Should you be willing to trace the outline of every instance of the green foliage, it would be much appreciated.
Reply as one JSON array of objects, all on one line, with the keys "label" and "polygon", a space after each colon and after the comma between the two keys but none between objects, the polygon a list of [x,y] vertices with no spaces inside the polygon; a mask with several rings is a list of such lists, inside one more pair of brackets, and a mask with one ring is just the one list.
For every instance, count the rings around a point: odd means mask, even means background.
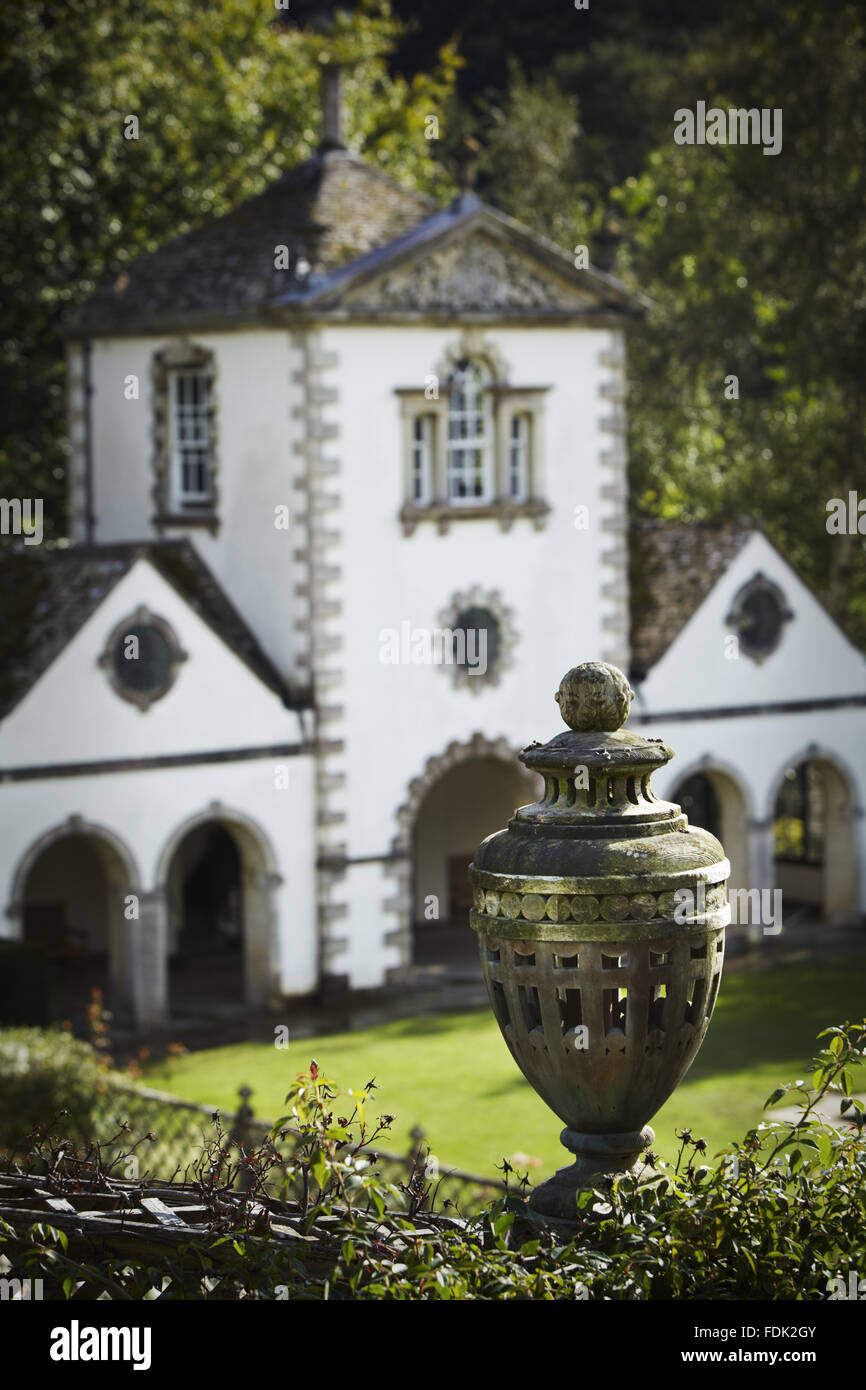
[{"label": "green foliage", "polygon": [[[481,105],[485,197],[567,248],[585,241],[599,257],[601,229],[621,238],[618,273],[654,301],[647,318],[629,329],[629,443],[632,513],[674,520],[760,524],[856,640],[866,646],[866,577],[862,536],[828,535],[826,503],[853,490],[866,496],[866,396],[861,365],[866,355],[866,176],[862,154],[866,137],[866,19],[854,0],[823,8],[797,0],[733,0],[720,14],[683,15],[660,30],[638,15],[577,35],[551,50],[544,66],[511,67],[509,91]],[[759,146],[674,144],[674,111],[701,100],[709,106],[783,109],[782,153],[766,157]],[[577,103],[584,131],[576,132]]]},{"label": "green foliage", "polygon": [[505,101],[490,100],[486,106],[484,151],[480,163],[480,173],[487,181],[495,202],[509,214],[567,249],[583,238],[576,234],[587,219],[581,200],[582,191],[578,138],[580,132],[577,102],[561,88],[551,73],[531,81],[525,77],[516,61],[511,66],[511,82]]},{"label": "green foliage", "polygon": [[773,825],[774,851],[775,857],[792,858],[800,858],[803,854],[805,831],[804,823],[801,819],[793,817],[784,817],[776,819]]},{"label": "green foliage", "polygon": [[846,1134],[814,1120],[815,1108],[827,1094],[850,1096],[853,1070],[866,1054],[866,1020],[822,1031],[829,1042],[815,1058],[811,1088],[800,1079],[775,1089],[764,1109],[791,1095],[800,1099],[800,1113],[795,1122],[763,1121],[724,1154],[715,1168],[704,1161],[706,1142],[683,1130],[680,1157],[653,1190],[630,1179],[616,1184],[606,1199],[586,1198],[586,1211],[602,1218],[595,1237],[604,1258],[589,1296],[666,1298],[807,1300],[829,1298],[840,1275],[846,1284],[849,1269],[862,1269],[866,1247],[866,1148],[862,1133],[863,1103],[852,1099],[841,1104],[856,1122]]},{"label": "green foliage", "polygon": [[[824,1030],[810,1088],[802,1079],[775,1089],[765,1108],[790,1095],[803,1097],[795,1123],[762,1122],[711,1165],[704,1140],[683,1130],[676,1165],[661,1165],[662,1177],[642,1184],[631,1176],[582,1195],[576,1232],[569,1240],[545,1227],[527,1209],[525,1180],[481,1216],[464,1221],[421,1212],[430,1192],[420,1174],[407,1186],[414,1196],[408,1214],[393,1213],[394,1187],[381,1182],[363,1155],[364,1141],[387,1128],[391,1117],[368,1120],[374,1083],[341,1094],[314,1064],[291,1087],[276,1137],[289,1122],[299,1135],[298,1162],[308,1178],[301,1207],[269,1216],[291,1241],[268,1236],[259,1180],[273,1160],[267,1146],[245,1158],[249,1190],[228,1201],[222,1142],[203,1156],[199,1191],[211,1214],[196,1241],[159,1253],[83,1255],[65,1233],[45,1223],[0,1222],[0,1252],[13,1256],[16,1272],[45,1279],[47,1297],[147,1299],[454,1300],[762,1299],[804,1301],[839,1297],[851,1271],[866,1268],[866,1146],[862,1136],[863,1104],[851,1099],[852,1071],[866,1055],[866,1021]],[[831,1092],[844,1096],[843,1109],[858,1121],[845,1133],[815,1121],[815,1107]],[[45,1181],[60,1183],[60,1167],[53,1168]],[[85,1176],[77,1169],[73,1179],[79,1191]]]},{"label": "green foliage", "polygon": [[[862,148],[866,130],[866,27],[861,9],[845,2],[826,12],[802,4],[735,6],[715,43],[694,49],[682,79],[668,88],[669,112],[703,97],[713,106],[783,108],[783,149],[768,158],[758,146],[676,146],[670,136],[614,194],[629,233],[622,271],[650,294],[656,306],[631,338],[631,450],[634,502],[640,511],[692,520],[756,519],[860,641],[866,640],[866,595],[861,538],[826,534],[826,503],[865,484],[866,400],[860,367],[866,352],[866,228]],[[737,376],[739,399],[725,399],[725,379]]]},{"label": "green foliage", "polygon": [[50,1125],[58,1115],[65,1111],[64,1126],[83,1134],[89,1131],[97,1100],[107,1084],[104,1062],[90,1045],[61,1030],[20,1027],[0,1030],[0,1153],[14,1151],[21,1156],[28,1151],[28,1135],[38,1126]]},{"label": "green foliage", "polygon": [[[343,1204],[349,1223],[353,1224],[359,1199],[369,1198],[379,1217],[383,1216],[387,1199],[399,1199],[399,1191],[392,1185],[383,1184],[369,1170],[371,1165],[363,1150],[390,1129],[391,1116],[380,1117],[371,1130],[367,1120],[368,1104],[376,1085],[372,1079],[363,1089],[349,1089],[344,1093],[320,1073],[314,1060],[309,1072],[299,1075],[286,1097],[287,1113],[273,1126],[272,1139],[284,1138],[291,1131],[295,1142],[285,1170],[289,1184],[301,1180],[301,1214],[305,1219],[338,1201]],[[335,1116],[335,1101],[341,1104]]]},{"label": "green foliage", "polygon": [[[522,1152],[533,1158],[533,1182],[548,1176],[564,1160],[558,1129],[547,1108],[515,1067],[489,1008],[476,1011],[393,1020],[347,1034],[329,1033],[308,1040],[312,1055],[328,1057],[330,1075],[375,1075],[399,1120],[389,1146],[403,1153],[412,1126],[424,1128],[435,1153],[451,1164],[478,1174],[492,1174],[501,1157]],[[805,962],[776,961],[771,970],[733,971],[724,976],[710,1029],[694,1064],[653,1122],[657,1150],[668,1160],[678,1151],[675,1131],[689,1125],[706,1136],[714,1151],[753,1125],[767,1094],[782,1076],[803,1075],[817,1031],[829,1017],[859,1014],[866,984],[866,956],[852,954]],[[145,1083],[179,1097],[231,1111],[235,1108],[238,1088],[254,1077],[256,1114],[274,1117],[283,1113],[286,1054],[265,1043],[246,1042],[189,1053],[165,1065],[157,1061],[145,1065]],[[866,1092],[866,1074],[857,1088]]]}]

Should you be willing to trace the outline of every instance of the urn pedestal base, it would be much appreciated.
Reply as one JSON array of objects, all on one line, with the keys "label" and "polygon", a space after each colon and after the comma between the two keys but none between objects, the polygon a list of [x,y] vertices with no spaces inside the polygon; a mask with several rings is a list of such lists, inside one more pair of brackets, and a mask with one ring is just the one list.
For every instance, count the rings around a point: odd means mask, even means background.
[{"label": "urn pedestal base", "polygon": [[641,1157],[652,1145],[656,1136],[650,1126],[644,1126],[643,1130],[616,1134],[585,1134],[566,1128],[560,1136],[563,1146],[575,1155],[575,1162],[560,1169],[550,1178],[533,1190],[529,1205],[532,1210],[542,1216],[567,1221],[577,1221],[577,1196],[580,1191],[599,1187],[605,1179],[624,1176],[630,1174],[642,1182],[654,1180],[660,1176],[651,1166],[641,1161]]}]

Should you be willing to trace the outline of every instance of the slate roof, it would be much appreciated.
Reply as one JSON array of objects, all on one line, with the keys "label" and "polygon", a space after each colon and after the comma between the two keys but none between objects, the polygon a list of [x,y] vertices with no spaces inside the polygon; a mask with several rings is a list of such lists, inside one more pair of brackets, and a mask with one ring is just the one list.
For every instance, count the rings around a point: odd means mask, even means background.
[{"label": "slate roof", "polygon": [[275,247],[286,245],[292,254],[291,267],[302,256],[309,262],[312,277],[327,275],[359,257],[394,240],[439,210],[436,201],[402,186],[349,150],[320,151],[282,176],[255,198],[146,254],[96,289],[71,322],[70,332],[90,334],[155,330],[184,318],[192,324],[254,319],[279,295],[298,283],[292,270],[275,269]]},{"label": "slate roof", "polygon": [[660,659],[709,593],[755,530],[734,524],[723,526],[647,521],[632,525],[630,535],[631,641],[631,675],[634,680],[643,680],[652,666]]},{"label": "slate roof", "polygon": [[88,546],[3,548],[0,552],[0,610],[4,615],[0,630],[0,719],[6,716],[46,670],[121,579],[140,558],[146,558],[187,603],[258,678],[292,708],[299,703],[191,543],[181,540]]},{"label": "slate roof", "polygon": [[[332,308],[344,290],[375,275],[386,266],[433,249],[434,243],[475,222],[511,242],[517,249],[594,294],[599,306],[632,311],[646,308],[648,300],[630,291],[614,276],[594,268],[575,272],[572,255],[471,195],[463,195],[444,208],[429,197],[403,187],[350,150],[322,150],[271,184],[263,193],[142,257],[99,286],[68,323],[69,336],[170,332],[235,326],[270,318],[281,323],[287,310]],[[289,247],[291,269],[275,269],[275,247]],[[307,271],[295,273],[299,257],[307,261]]]}]

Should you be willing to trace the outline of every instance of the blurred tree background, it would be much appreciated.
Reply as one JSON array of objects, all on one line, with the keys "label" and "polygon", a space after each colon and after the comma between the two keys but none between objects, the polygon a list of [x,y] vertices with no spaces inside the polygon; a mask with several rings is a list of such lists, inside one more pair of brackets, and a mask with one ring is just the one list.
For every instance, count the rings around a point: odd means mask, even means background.
[{"label": "blurred tree background", "polygon": [[[632,514],[760,524],[860,643],[866,646],[866,577],[862,536],[828,536],[826,503],[855,489],[866,498],[866,230],[863,155],[866,126],[866,13],[856,0],[608,0],[581,11],[565,0],[397,0],[391,10],[368,0],[346,6],[336,41],[352,66],[346,94],[349,142],[398,178],[446,199],[468,134],[478,142],[479,193],[565,248],[587,241],[595,259],[650,295],[654,306],[629,343]],[[106,273],[179,231],[249,195],[316,147],[318,121],[316,58],[325,40],[275,22],[276,9],[255,0],[142,0],[134,6],[105,8],[98,0],[70,0],[63,8],[24,0],[0,16],[0,59],[7,175],[0,219],[4,235],[0,485],[7,495],[44,495],[61,535],[64,466],[63,363],[58,321]],[[753,146],[678,146],[673,143],[673,113],[702,99],[710,105],[783,108],[783,148],[775,157]],[[140,114],[142,139],[123,140],[123,117]],[[442,140],[424,139],[425,115],[439,115]],[[737,376],[739,398],[726,398],[725,380]]]}]

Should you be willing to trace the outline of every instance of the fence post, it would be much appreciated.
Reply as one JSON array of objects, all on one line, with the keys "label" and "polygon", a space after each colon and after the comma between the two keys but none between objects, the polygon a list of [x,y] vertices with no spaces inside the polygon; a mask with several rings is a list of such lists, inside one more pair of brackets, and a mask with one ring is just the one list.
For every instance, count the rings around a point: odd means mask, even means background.
[{"label": "fence post", "polygon": [[[247,1150],[250,1134],[250,1123],[253,1117],[253,1109],[249,1102],[253,1092],[249,1086],[243,1085],[239,1089],[240,1104],[236,1111],[230,1139],[241,1148]],[[244,1164],[239,1171],[238,1184],[239,1190],[244,1191],[249,1190],[253,1178]]]},{"label": "fence post", "polygon": [[[421,1126],[416,1124],[411,1130],[409,1135],[411,1142],[407,1158],[410,1179],[416,1170],[421,1152],[422,1145],[427,1133]],[[422,1171],[425,1166],[422,1164]]]}]

